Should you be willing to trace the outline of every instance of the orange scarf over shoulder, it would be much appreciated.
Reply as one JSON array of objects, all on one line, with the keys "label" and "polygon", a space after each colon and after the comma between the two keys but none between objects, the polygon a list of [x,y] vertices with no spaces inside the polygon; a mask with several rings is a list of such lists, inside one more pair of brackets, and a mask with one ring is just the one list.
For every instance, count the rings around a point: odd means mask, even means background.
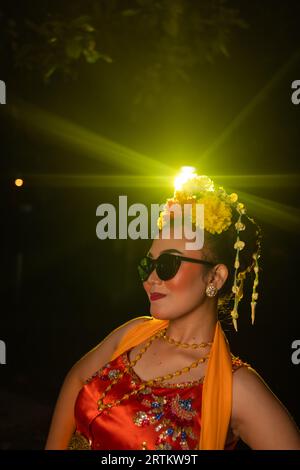
[{"label": "orange scarf over shoulder", "polygon": [[[224,448],[231,416],[232,402],[232,362],[228,342],[219,321],[216,325],[213,342],[208,362],[206,374],[204,378],[201,417],[201,432],[199,444],[199,449],[204,450],[223,450]],[[137,325],[124,335],[111,359],[112,360],[132,348],[146,340],[158,331],[167,327],[169,322],[168,320],[159,320],[148,316],[149,320]]]}]

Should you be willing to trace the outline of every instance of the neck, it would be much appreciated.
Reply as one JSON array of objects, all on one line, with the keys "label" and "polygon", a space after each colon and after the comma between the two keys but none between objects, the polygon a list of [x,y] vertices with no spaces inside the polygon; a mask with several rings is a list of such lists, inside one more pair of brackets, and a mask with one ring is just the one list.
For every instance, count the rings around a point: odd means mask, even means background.
[{"label": "neck", "polygon": [[200,311],[198,309],[176,319],[170,319],[166,333],[170,337],[176,341],[187,343],[192,343],[211,342],[213,341],[215,329],[217,321],[217,309],[215,308],[211,310]]}]

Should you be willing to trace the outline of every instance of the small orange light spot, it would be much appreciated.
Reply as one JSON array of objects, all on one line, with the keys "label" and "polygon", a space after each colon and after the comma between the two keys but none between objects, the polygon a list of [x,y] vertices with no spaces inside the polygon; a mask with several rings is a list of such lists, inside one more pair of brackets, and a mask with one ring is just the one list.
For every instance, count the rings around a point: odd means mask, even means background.
[{"label": "small orange light spot", "polygon": [[17,178],[15,181],[15,185],[18,187],[24,186],[23,185],[24,182],[23,179]]}]

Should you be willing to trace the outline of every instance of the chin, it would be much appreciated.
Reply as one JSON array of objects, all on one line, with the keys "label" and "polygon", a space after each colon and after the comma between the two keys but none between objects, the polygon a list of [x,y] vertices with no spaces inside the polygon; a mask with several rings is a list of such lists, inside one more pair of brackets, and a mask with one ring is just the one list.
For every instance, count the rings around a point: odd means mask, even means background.
[{"label": "chin", "polygon": [[150,313],[153,318],[161,320],[170,320],[172,319],[172,315],[169,313],[162,310],[158,311],[152,311],[152,309],[150,309]]}]

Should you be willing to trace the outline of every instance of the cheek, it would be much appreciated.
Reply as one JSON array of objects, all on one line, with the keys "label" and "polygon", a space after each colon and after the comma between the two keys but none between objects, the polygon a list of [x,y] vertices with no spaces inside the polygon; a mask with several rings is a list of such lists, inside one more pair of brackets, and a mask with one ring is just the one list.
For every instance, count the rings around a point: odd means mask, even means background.
[{"label": "cheek", "polygon": [[166,282],[167,288],[171,291],[175,291],[179,292],[190,291],[195,288],[199,291],[203,287],[204,283],[200,270],[201,268],[194,264],[185,264],[183,263],[180,268],[178,272],[174,278]]}]

